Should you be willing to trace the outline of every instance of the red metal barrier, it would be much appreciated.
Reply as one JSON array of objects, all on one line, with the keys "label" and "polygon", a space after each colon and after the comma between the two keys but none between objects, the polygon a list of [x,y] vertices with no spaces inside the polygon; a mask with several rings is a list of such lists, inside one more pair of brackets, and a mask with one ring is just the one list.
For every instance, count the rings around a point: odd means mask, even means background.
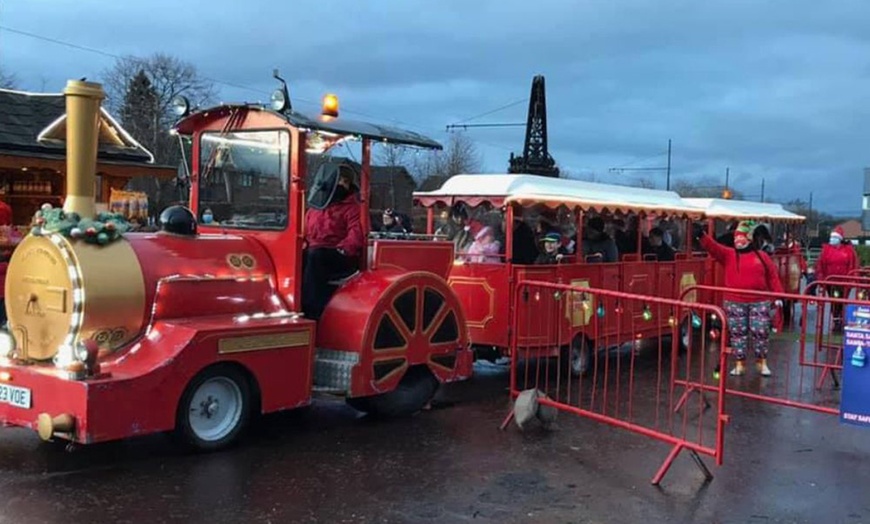
[{"label": "red metal barrier", "polygon": [[[671,450],[651,481],[658,485],[680,452],[687,449],[708,480],[713,477],[699,456],[712,456],[718,466],[723,460],[725,415],[724,382],[716,386],[712,368],[725,365],[725,358],[720,341],[727,335],[715,333],[713,338],[696,336],[713,328],[708,318],[723,318],[723,310],[714,306],[613,291],[524,280],[518,284],[512,323],[510,394],[515,399],[523,390],[536,390],[546,395],[538,400],[538,404],[624,429],[671,445]],[[552,353],[553,348],[535,345],[535,340],[580,340],[563,350],[558,358],[537,358]],[[712,400],[698,394],[697,403],[686,401],[688,393],[699,389],[720,393]],[[575,363],[588,354],[586,373],[576,376],[571,373],[569,363]],[[579,322],[568,328],[560,317],[570,313]],[[502,426],[503,430],[516,414],[513,409]],[[572,329],[566,338],[557,330]],[[693,408],[678,411],[680,404]],[[681,355],[681,345],[688,346]]]},{"label": "red metal barrier", "polygon": [[[727,369],[722,368],[723,383],[727,381],[726,394],[781,405],[822,413],[839,415],[839,379],[837,373],[842,370],[843,345],[841,317],[843,308],[850,303],[870,306],[870,302],[824,295],[818,296],[745,291],[709,286],[694,286],[684,290],[683,297],[694,290],[712,293],[715,301],[720,301],[723,293],[752,295],[763,297],[772,302],[776,300],[790,301],[795,304],[797,320],[794,330],[773,335],[767,361],[774,374],[760,381],[748,380],[744,377],[730,377]],[[823,288],[831,282],[818,282],[811,285],[808,289]],[[709,386],[689,385],[700,390],[710,390]],[[752,361],[752,348],[747,353],[747,360]],[[824,387],[829,378],[832,383],[830,388]]]},{"label": "red metal barrier", "polygon": [[870,267],[860,267],[862,268],[857,268],[850,271],[848,275],[863,276],[870,276]]}]

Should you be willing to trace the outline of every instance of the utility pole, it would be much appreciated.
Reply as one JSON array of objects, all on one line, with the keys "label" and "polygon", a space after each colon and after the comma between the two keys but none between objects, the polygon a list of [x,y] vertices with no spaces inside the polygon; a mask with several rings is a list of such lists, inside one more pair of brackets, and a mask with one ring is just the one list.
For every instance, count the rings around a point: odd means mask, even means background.
[{"label": "utility pole", "polygon": [[[811,192],[809,198],[809,209],[807,219],[809,223],[810,222],[814,219],[812,218],[813,212],[813,192]],[[816,236],[818,236],[818,225],[816,222]],[[811,230],[812,228],[808,222],[808,226],[809,226]]]},{"label": "utility pole", "polygon": [[733,195],[729,188],[730,178],[730,168],[726,168],[725,188],[723,189],[721,197],[724,199],[731,199]]},{"label": "utility pole", "polygon": [[668,141],[668,148],[667,169],[666,190],[670,191],[671,169],[671,151],[672,141],[670,138]]},{"label": "utility pole", "polygon": [[762,178],[761,191],[761,202],[764,203],[765,201],[765,180],[766,179]]}]

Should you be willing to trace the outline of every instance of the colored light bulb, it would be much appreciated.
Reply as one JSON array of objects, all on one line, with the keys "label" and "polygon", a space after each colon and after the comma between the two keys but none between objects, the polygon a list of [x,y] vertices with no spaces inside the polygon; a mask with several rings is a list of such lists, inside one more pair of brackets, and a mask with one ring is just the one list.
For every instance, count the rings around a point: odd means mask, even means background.
[{"label": "colored light bulb", "polygon": [[700,328],[702,325],[702,319],[697,315],[693,313],[692,316],[692,326],[695,328]]},{"label": "colored light bulb", "polygon": [[598,308],[597,309],[597,313],[598,317],[603,318],[606,314],[606,309],[603,304],[599,304]]},{"label": "colored light bulb", "polygon": [[653,314],[649,306],[645,306],[643,311],[642,316],[645,321],[651,321],[653,318]]}]

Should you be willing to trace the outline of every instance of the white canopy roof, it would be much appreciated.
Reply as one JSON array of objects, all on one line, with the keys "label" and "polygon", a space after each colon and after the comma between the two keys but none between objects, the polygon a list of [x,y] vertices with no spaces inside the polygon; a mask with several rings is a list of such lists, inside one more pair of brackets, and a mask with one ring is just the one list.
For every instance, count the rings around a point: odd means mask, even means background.
[{"label": "white canopy roof", "polygon": [[785,210],[782,205],[773,203],[766,203],[736,200],[730,200],[710,198],[685,198],[684,201],[688,204],[702,210],[705,216],[712,218],[733,219],[749,219],[779,221],[790,221],[797,222],[804,221],[805,217]]},{"label": "white canopy roof", "polygon": [[522,205],[543,204],[555,207],[563,204],[588,209],[619,211],[641,211],[700,215],[704,210],[687,203],[675,192],[605,184],[566,179],[517,174],[463,174],[454,176],[447,180],[439,190],[425,192],[415,192],[414,197],[426,206],[441,203],[451,204],[459,200],[474,205],[486,201],[498,206],[504,203],[518,203]]}]

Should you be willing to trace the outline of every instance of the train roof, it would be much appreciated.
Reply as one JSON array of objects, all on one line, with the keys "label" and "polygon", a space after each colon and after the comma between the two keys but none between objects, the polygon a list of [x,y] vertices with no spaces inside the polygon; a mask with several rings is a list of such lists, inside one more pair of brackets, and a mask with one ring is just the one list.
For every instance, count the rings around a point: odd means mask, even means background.
[{"label": "train roof", "polygon": [[447,179],[439,190],[424,192],[414,192],[414,199],[426,207],[438,204],[452,205],[458,201],[474,206],[486,202],[499,206],[509,203],[524,205],[542,204],[550,207],[575,206],[586,209],[626,212],[635,211],[700,216],[703,212],[696,206],[689,205],[676,192],[597,183],[568,179],[519,174],[460,174]]},{"label": "train roof", "polygon": [[251,111],[257,111],[272,115],[298,128],[340,135],[347,135],[370,139],[387,144],[405,145],[438,150],[442,149],[442,144],[419,133],[395,127],[348,119],[340,116],[336,117],[321,115],[308,115],[294,111],[278,112],[259,104],[223,104],[212,108],[198,110],[180,120],[173,128],[181,135],[190,135],[194,130],[202,127],[210,120],[223,117],[235,110],[241,109]]},{"label": "train roof", "polygon": [[702,210],[705,216],[712,218],[729,219],[756,219],[772,221],[800,222],[806,219],[802,216],[788,211],[780,204],[710,198],[683,198],[685,202]]}]

